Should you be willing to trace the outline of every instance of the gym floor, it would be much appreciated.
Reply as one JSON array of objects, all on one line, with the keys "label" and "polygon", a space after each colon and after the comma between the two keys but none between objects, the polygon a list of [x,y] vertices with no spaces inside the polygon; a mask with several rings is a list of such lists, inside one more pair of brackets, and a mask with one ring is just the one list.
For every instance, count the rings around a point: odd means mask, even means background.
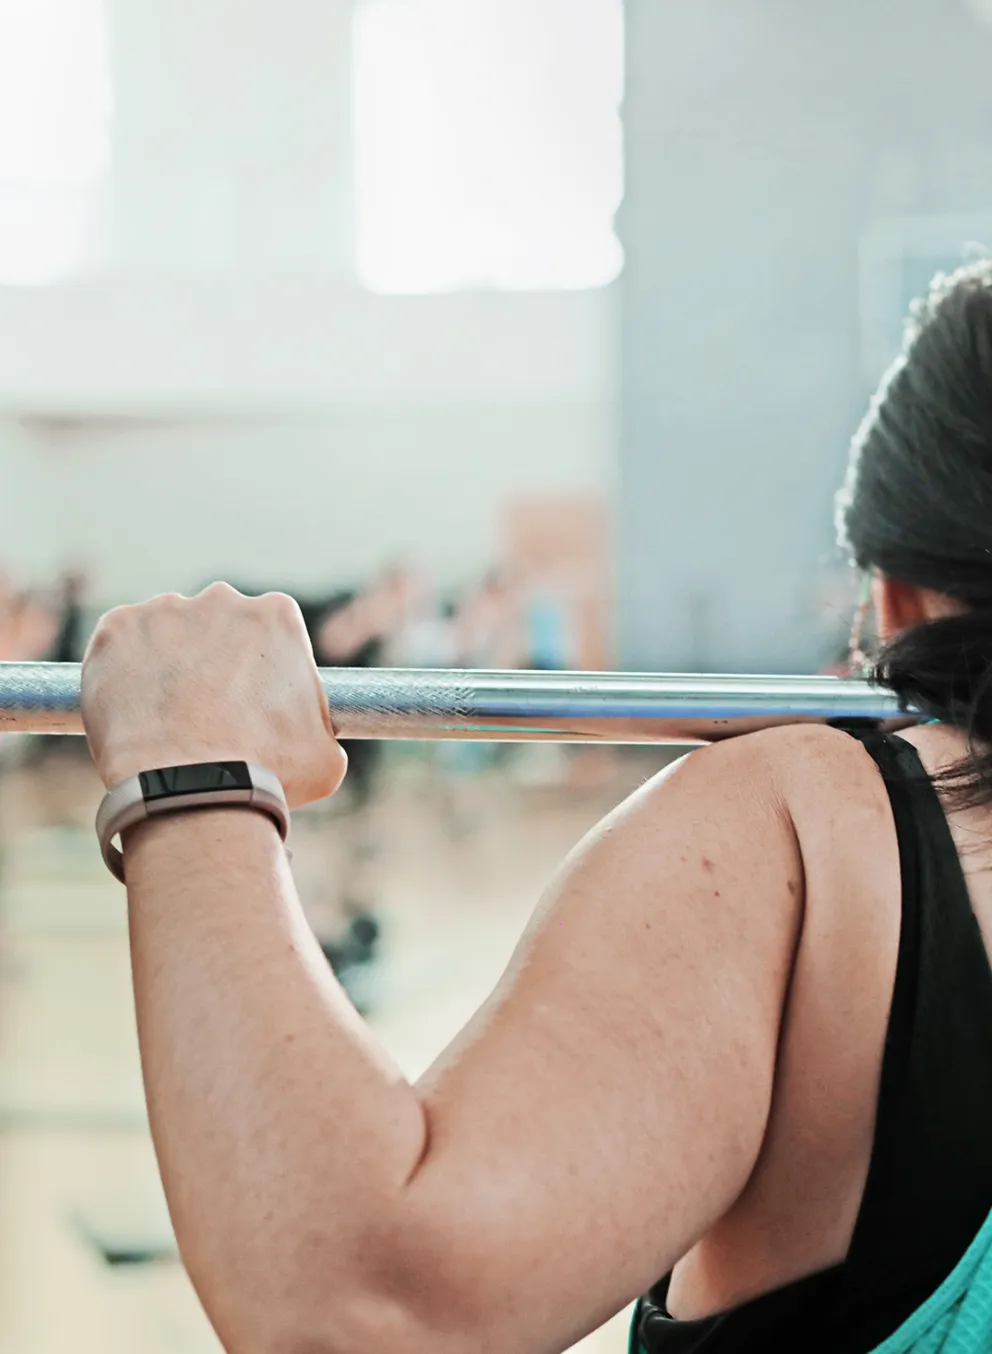
[{"label": "gym floor", "polygon": [[[86,765],[61,757],[45,768],[5,770],[0,780],[3,864],[0,950],[0,1354],[216,1354],[220,1350],[178,1261],[154,1164],[143,1105],[130,987],[123,893],[101,865],[90,826],[100,790]],[[415,1077],[431,1062],[496,981],[541,889],[562,856],[600,816],[665,759],[656,754],[628,754],[591,766],[584,788],[566,788],[544,772],[516,778],[488,773],[464,788],[475,822],[451,824],[426,786],[427,763],[411,758],[392,766],[376,810],[381,851],[374,868],[384,930],[383,955],[369,980],[370,1022],[406,1073]],[[584,1354],[623,1354],[628,1317],[622,1316],[579,1346]],[[346,819],[321,826],[321,862],[331,861],[349,827]],[[316,836],[313,823],[296,843],[299,868],[304,874]]]}]

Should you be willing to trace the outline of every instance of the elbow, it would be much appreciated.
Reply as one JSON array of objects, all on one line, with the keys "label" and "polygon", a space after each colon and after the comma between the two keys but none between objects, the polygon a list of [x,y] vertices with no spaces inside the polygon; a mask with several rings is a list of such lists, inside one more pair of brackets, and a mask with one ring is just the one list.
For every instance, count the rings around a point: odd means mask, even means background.
[{"label": "elbow", "polygon": [[373,1354],[377,1351],[389,1350],[391,1354],[439,1354],[438,1332],[429,1329],[411,1312],[380,1296],[351,1294],[343,1296],[330,1311],[327,1304],[323,1313],[287,1312],[276,1328],[271,1325],[263,1337],[232,1348],[232,1354]]},{"label": "elbow", "polygon": [[512,1276],[508,1275],[495,1287],[488,1241],[465,1226],[455,1227],[442,1209],[433,1208],[428,1220],[419,1206],[391,1219],[391,1225],[376,1237],[367,1235],[358,1251],[361,1260],[329,1281],[329,1270],[318,1263],[308,1270],[291,1303],[284,1305],[280,1331],[270,1344],[259,1350],[248,1348],[236,1354],[379,1354],[464,1354],[485,1336],[491,1340],[500,1324],[499,1315],[512,1311]]},{"label": "elbow", "polygon": [[211,1304],[211,1315],[224,1347],[232,1354],[373,1354],[387,1349],[392,1354],[440,1354],[448,1350],[463,1350],[468,1346],[455,1334],[464,1333],[465,1324],[450,1311],[443,1312],[441,1295],[410,1273],[399,1274],[389,1265],[380,1265],[377,1273],[325,1269],[319,1276],[304,1266],[277,1282],[256,1286],[251,1294],[243,1290],[236,1305],[229,1291],[224,1302]]},{"label": "elbow", "polygon": [[280,1281],[230,1285],[212,1291],[190,1275],[208,1316],[227,1354],[370,1354],[385,1349],[392,1354],[439,1354],[439,1345],[415,1308],[380,1291],[373,1291],[361,1278],[330,1273],[320,1286],[299,1282],[299,1275]]},{"label": "elbow", "polygon": [[396,1354],[463,1354],[480,1330],[478,1255],[472,1247],[457,1247],[451,1229],[434,1216],[425,1222],[422,1209],[408,1206],[391,1209],[379,1227],[361,1227],[343,1243],[342,1234],[318,1228],[253,1258],[251,1281],[243,1271],[236,1280],[230,1268],[220,1291],[198,1283],[194,1266],[190,1272],[229,1354],[372,1354],[386,1350]]}]

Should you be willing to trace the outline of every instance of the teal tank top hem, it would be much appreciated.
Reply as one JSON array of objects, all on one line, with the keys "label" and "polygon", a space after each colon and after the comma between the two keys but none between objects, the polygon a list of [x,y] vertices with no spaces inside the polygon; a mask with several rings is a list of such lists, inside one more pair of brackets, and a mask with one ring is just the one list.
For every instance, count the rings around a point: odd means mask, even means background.
[{"label": "teal tank top hem", "polygon": [[975,1354],[992,1348],[992,1214],[991,1212],[968,1250],[942,1285],[889,1337],[873,1350],[871,1354]]},{"label": "teal tank top hem", "polygon": [[[891,1336],[872,1350],[870,1354],[978,1354],[992,1349],[992,1211],[955,1269],[940,1286]],[[630,1333],[629,1354],[647,1354],[637,1332],[637,1315],[636,1311]]]}]

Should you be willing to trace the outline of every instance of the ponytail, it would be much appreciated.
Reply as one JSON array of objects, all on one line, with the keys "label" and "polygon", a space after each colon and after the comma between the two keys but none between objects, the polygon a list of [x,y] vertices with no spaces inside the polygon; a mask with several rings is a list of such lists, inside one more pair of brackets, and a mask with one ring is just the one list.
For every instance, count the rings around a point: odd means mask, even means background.
[{"label": "ponytail", "polygon": [[910,628],[891,641],[880,653],[871,675],[874,682],[894,692],[904,707],[962,730],[968,735],[968,756],[934,776],[935,783],[951,807],[966,808],[992,802],[992,606],[963,612]]}]

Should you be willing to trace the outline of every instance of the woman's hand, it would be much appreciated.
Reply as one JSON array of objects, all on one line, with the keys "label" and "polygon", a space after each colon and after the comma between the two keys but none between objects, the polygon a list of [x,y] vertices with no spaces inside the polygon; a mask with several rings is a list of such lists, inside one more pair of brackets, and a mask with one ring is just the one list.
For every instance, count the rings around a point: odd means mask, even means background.
[{"label": "woman's hand", "polygon": [[108,612],[97,625],[83,661],[82,711],[89,747],[99,774],[109,788],[147,769],[209,761],[240,760],[258,763],[279,777],[291,809],[325,797],[337,790],[347,769],[347,757],[336,741],[326,700],[298,605],[282,593],[248,599],[226,584],[218,582],[191,599],[171,594]]}]

